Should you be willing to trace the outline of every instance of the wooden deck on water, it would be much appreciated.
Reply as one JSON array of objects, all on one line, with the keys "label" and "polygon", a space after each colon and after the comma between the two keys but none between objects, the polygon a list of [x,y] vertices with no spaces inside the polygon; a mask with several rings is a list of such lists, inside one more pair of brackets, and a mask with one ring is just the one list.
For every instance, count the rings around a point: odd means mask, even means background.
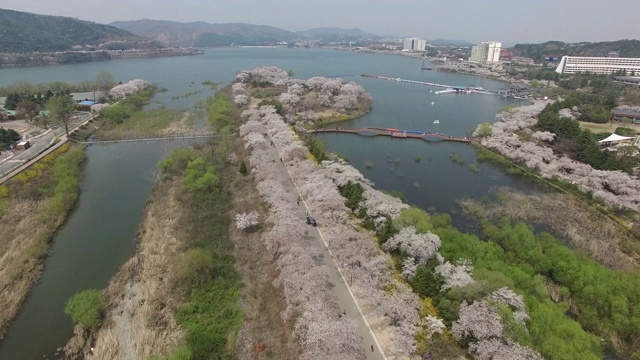
[{"label": "wooden deck on water", "polygon": [[368,127],[356,129],[336,128],[320,128],[311,130],[311,133],[342,133],[355,134],[363,136],[388,136],[393,138],[408,139],[408,138],[417,139],[428,141],[435,139],[446,141],[462,142],[467,143],[471,142],[471,139],[466,137],[455,137],[440,133],[415,131],[411,130],[405,130],[388,128]]}]

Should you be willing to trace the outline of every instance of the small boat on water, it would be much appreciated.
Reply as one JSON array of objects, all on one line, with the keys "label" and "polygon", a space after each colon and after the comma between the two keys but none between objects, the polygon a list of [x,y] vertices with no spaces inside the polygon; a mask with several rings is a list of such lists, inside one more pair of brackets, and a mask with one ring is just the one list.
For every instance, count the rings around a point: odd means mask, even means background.
[{"label": "small boat on water", "polygon": [[438,120],[434,120],[434,124],[438,124],[441,122]]},{"label": "small boat on water", "polygon": [[431,102],[432,107],[434,104],[435,106],[435,102]]}]

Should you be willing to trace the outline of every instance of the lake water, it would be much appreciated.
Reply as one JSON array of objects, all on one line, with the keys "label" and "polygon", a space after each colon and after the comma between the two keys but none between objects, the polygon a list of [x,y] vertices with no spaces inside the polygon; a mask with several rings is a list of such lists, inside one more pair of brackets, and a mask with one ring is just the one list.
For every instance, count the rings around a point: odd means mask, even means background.
[{"label": "lake water", "polygon": [[[498,109],[518,101],[490,95],[433,94],[437,88],[359,77],[363,73],[462,86],[478,85],[490,90],[502,89],[502,83],[469,75],[421,71],[422,60],[404,57],[353,53],[323,49],[230,48],[209,50],[203,56],[120,60],[96,63],[17,69],[0,69],[0,87],[20,81],[39,82],[66,81],[78,82],[93,79],[102,71],[109,71],[119,81],[141,78],[167,88],[167,92],[158,94],[154,101],[167,107],[189,110],[196,101],[211,95],[212,91],[200,82],[208,80],[227,84],[239,71],[265,65],[273,65],[294,72],[296,77],[354,75],[344,79],[362,84],[373,96],[373,111],[362,118],[338,125],[344,127],[378,126],[439,132],[455,136],[469,136],[479,123],[493,120]],[[88,161],[77,208],[56,236],[41,282],[34,289],[0,345],[0,359],[41,359],[65,344],[71,335],[72,323],[63,312],[64,302],[76,292],[90,288],[102,288],[134,250],[136,233],[152,183],[152,177],[157,161],[168,152],[167,146],[156,143],[137,143],[88,148]],[[331,151],[339,151],[382,190],[402,192],[410,204],[443,212],[457,212],[456,200],[466,196],[482,198],[495,186],[511,186],[528,192],[532,185],[489,164],[478,164],[479,172],[471,171],[469,165],[477,163],[474,150],[469,144],[381,138],[367,138],[344,134],[319,134]],[[470,226],[463,217],[454,216],[455,224],[463,228]],[[451,154],[465,160],[462,166],[450,159]],[[198,90],[196,95],[178,99],[171,98]],[[415,162],[416,155],[422,156],[421,162]]]}]

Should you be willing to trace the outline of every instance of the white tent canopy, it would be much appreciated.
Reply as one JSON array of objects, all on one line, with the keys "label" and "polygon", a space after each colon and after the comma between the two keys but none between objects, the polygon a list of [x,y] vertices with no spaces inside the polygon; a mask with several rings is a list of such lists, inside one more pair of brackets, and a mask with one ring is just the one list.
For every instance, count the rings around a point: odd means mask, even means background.
[{"label": "white tent canopy", "polygon": [[613,142],[627,140],[634,139],[634,137],[627,137],[618,135],[614,133],[608,137],[604,139],[599,141],[599,143],[608,142]]}]

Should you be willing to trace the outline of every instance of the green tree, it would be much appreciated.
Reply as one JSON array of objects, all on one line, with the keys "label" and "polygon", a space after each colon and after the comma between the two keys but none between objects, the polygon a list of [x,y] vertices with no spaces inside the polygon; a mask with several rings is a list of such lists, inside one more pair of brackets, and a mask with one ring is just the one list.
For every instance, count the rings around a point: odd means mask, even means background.
[{"label": "green tree", "polygon": [[16,110],[17,106],[18,103],[22,100],[21,96],[17,93],[9,93],[5,99],[4,108],[8,110]]},{"label": "green tree", "polygon": [[242,161],[240,165],[239,171],[243,176],[247,175],[248,171],[246,165],[244,161]]},{"label": "green tree", "polygon": [[31,121],[39,113],[40,109],[39,105],[35,102],[31,100],[24,100],[26,101],[22,101],[17,104],[17,108],[20,112],[26,116],[27,120]]},{"label": "green tree", "polygon": [[103,296],[99,290],[86,290],[76,294],[71,298],[67,302],[64,309],[64,313],[70,316],[75,323],[80,325],[86,329],[96,328],[101,324],[103,312],[106,306],[106,303]]},{"label": "green tree", "polygon": [[14,130],[12,129],[8,129],[0,128],[0,149],[3,149],[8,147],[13,143],[17,141],[21,138],[19,134]]},{"label": "green tree", "polygon": [[52,98],[47,102],[46,107],[49,112],[54,122],[59,123],[64,125],[66,135],[69,136],[69,131],[70,119],[71,115],[75,109],[72,99],[68,96],[64,95],[57,95]]},{"label": "green tree", "polygon": [[616,134],[623,136],[634,136],[636,135],[636,131],[633,129],[625,127],[617,127],[614,132]]},{"label": "green tree", "polygon": [[219,179],[215,167],[207,162],[203,157],[197,157],[196,159],[189,161],[183,182],[183,186],[188,190],[195,193],[196,192],[215,191],[219,183]]},{"label": "green tree", "polygon": [[486,137],[491,135],[492,133],[492,128],[490,123],[486,122],[485,123],[481,123],[479,129],[479,136],[482,137]]},{"label": "green tree", "polygon": [[110,90],[116,83],[113,76],[110,72],[104,71],[96,75],[95,84],[97,89],[103,92],[103,96],[108,96]]}]

